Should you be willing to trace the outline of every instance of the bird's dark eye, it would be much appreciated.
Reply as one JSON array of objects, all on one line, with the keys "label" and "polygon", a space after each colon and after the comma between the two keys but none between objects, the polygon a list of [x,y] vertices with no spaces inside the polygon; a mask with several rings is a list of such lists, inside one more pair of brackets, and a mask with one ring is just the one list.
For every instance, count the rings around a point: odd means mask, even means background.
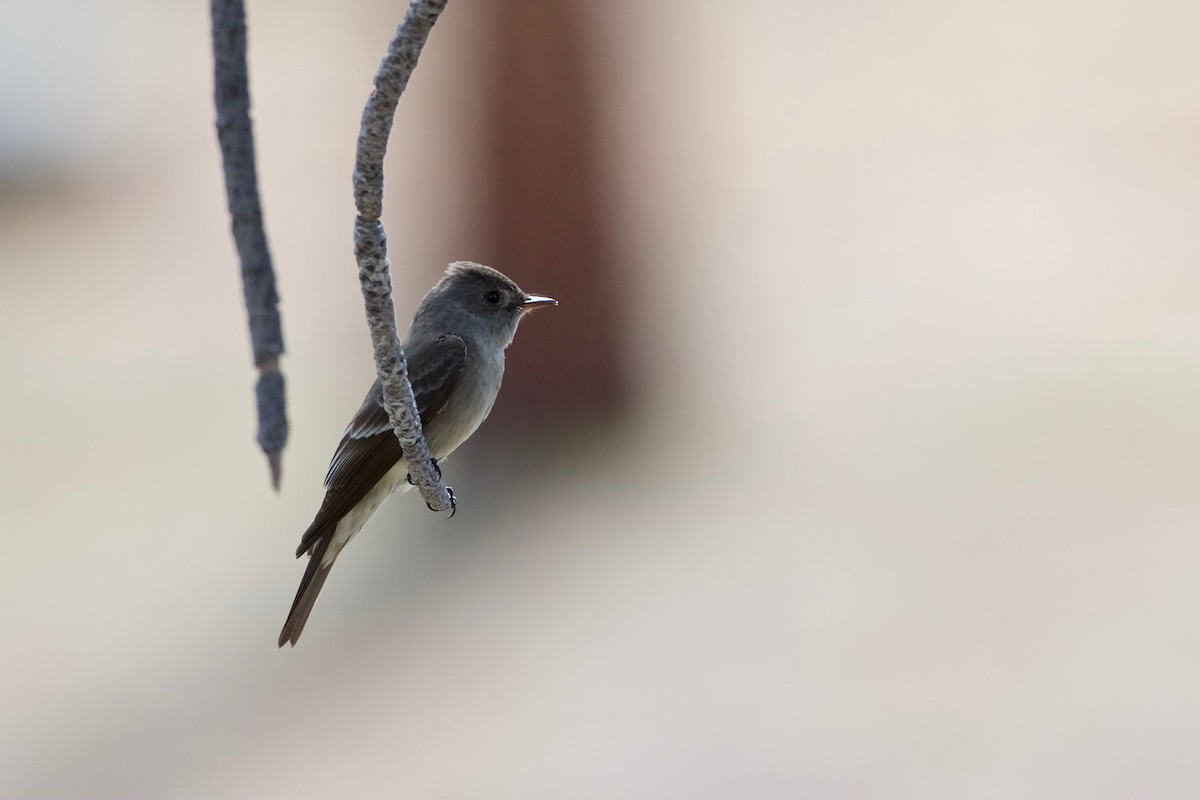
[{"label": "bird's dark eye", "polygon": [[500,293],[495,290],[491,290],[484,295],[485,301],[493,305],[499,304],[501,297]]}]

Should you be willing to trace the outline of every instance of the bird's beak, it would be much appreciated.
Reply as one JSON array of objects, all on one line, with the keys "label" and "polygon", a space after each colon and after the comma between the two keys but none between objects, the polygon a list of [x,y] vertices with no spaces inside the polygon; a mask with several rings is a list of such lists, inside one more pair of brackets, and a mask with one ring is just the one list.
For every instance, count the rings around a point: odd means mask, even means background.
[{"label": "bird's beak", "polygon": [[526,295],[522,305],[522,310],[527,313],[543,306],[554,306],[558,304],[557,301],[550,297],[535,295]]}]

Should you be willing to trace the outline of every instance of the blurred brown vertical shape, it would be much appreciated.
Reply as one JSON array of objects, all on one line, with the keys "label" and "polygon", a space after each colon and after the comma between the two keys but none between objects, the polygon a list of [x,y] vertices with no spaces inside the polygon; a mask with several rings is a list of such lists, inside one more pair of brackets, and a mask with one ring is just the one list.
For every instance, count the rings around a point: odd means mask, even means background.
[{"label": "blurred brown vertical shape", "polygon": [[489,231],[495,265],[511,273],[526,290],[556,296],[561,307],[540,312],[522,326],[516,346],[508,351],[508,378],[495,412],[512,422],[557,425],[580,423],[615,415],[624,396],[615,327],[620,321],[608,236],[601,211],[593,144],[596,136],[593,86],[589,85],[588,55],[595,52],[598,42],[586,42],[582,9],[579,0],[496,0],[483,5],[489,16],[490,58],[487,123],[491,180],[485,215],[496,227]]}]

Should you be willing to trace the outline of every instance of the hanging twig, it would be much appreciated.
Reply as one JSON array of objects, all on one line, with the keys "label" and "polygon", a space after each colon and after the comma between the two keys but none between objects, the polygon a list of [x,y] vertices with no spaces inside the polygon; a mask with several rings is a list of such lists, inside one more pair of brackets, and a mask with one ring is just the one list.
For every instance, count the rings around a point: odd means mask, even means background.
[{"label": "hanging twig", "polygon": [[428,506],[435,511],[454,510],[454,500],[429,457],[407,372],[407,362],[397,333],[389,264],[386,253],[386,233],[380,221],[383,192],[383,162],[397,104],[409,80],[432,27],[446,6],[446,0],[413,0],[375,76],[375,87],[363,111],[353,179],[357,215],[354,229],[356,258],[378,374],[389,418],[404,453],[411,479],[415,482]]},{"label": "hanging twig", "polygon": [[250,107],[246,55],[246,28],[243,0],[212,0],[211,7],[214,66],[214,96],[217,114],[216,124],[221,151],[233,234],[240,261],[254,362],[260,374],[255,388],[258,419],[257,441],[268,458],[273,486],[278,491],[281,478],[281,453],[286,444],[288,431],[284,378],[279,369],[279,358],[284,349],[275,278],[265,233],[258,191]]}]

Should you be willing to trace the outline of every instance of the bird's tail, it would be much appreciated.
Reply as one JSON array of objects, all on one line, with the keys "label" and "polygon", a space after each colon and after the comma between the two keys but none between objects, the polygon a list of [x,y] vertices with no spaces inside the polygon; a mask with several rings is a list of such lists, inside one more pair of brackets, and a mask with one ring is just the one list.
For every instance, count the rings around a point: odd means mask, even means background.
[{"label": "bird's tail", "polygon": [[298,641],[317,598],[332,567],[332,562],[322,565],[323,557],[328,543],[328,539],[322,539],[311,551],[308,565],[300,584],[289,614],[278,639],[278,646],[282,648],[285,643],[289,643],[294,647]]}]

